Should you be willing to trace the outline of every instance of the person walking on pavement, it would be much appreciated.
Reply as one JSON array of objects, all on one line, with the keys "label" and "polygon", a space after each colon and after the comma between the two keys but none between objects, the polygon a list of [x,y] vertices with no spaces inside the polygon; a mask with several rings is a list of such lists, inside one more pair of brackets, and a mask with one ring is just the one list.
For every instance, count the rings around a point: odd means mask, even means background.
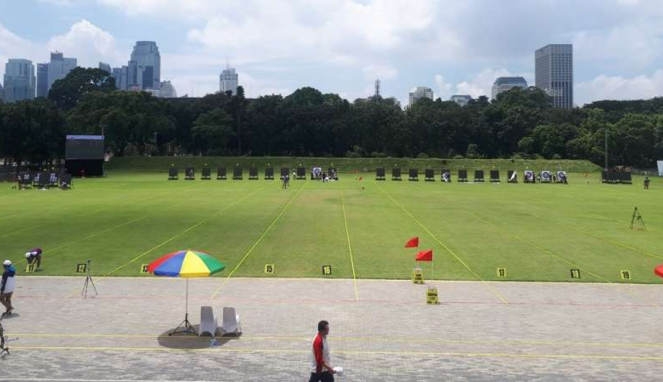
[{"label": "person walking on pavement", "polygon": [[323,320],[318,323],[318,332],[313,342],[312,348],[311,369],[311,374],[309,382],[333,382],[335,371],[330,364],[331,359],[329,346],[327,342],[327,337],[330,331],[328,321]]},{"label": "person walking on pavement", "polygon": [[14,309],[12,305],[11,297],[15,288],[15,279],[16,271],[12,264],[10,260],[5,260],[3,264],[4,270],[0,284],[0,303],[5,306],[6,310],[2,315],[10,315]]}]

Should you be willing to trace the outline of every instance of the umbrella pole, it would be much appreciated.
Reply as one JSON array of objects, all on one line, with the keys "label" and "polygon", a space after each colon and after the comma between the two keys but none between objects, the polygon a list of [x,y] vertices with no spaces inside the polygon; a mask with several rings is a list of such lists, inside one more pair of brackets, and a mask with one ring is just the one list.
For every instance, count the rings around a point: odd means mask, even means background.
[{"label": "umbrella pole", "polygon": [[175,329],[168,335],[170,336],[174,334],[192,334],[196,335],[197,333],[195,329],[188,319],[188,295],[189,285],[188,278],[186,278],[185,311],[185,318],[183,322]]}]

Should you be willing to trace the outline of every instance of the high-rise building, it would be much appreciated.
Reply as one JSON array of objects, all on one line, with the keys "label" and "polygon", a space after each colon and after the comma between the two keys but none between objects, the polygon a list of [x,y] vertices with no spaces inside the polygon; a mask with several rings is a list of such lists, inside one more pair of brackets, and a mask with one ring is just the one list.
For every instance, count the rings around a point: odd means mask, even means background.
[{"label": "high-rise building", "polygon": [[4,81],[5,93],[5,102],[9,103],[24,100],[34,99],[35,95],[35,88],[36,82],[34,66],[30,60],[22,59],[9,59],[5,67]]},{"label": "high-rise building", "polygon": [[59,52],[52,52],[50,61],[48,65],[48,90],[49,92],[54,82],[61,79],[65,78],[70,71],[77,67],[77,58],[67,58],[63,56],[63,53]]},{"label": "high-rise building", "polygon": [[103,70],[112,75],[113,71],[109,63],[99,62],[99,69]]},{"label": "high-rise building", "polygon": [[238,75],[236,72],[235,68],[231,68],[228,66],[220,75],[220,92],[224,93],[231,90],[233,96],[237,94],[238,80]]},{"label": "high-rise building", "polygon": [[37,83],[36,96],[46,98],[48,95],[49,90],[48,87],[48,81],[49,63],[43,63],[41,64],[37,64]]},{"label": "high-rise building", "polygon": [[177,98],[177,93],[174,87],[170,81],[162,81],[159,89],[150,89],[146,90],[154,96],[158,98]]},{"label": "high-rise building", "polygon": [[138,41],[134,47],[128,66],[129,70],[128,88],[137,88],[141,90],[146,89],[158,89],[160,85],[160,54],[156,42],[150,41]]},{"label": "high-rise building", "polygon": [[526,81],[523,77],[498,77],[495,81],[492,88],[492,99],[496,99],[498,94],[505,92],[515,87],[523,89],[527,89],[528,85]]},{"label": "high-rise building", "polygon": [[462,107],[466,106],[472,99],[473,98],[469,95],[452,95],[450,99],[451,101],[455,102]]},{"label": "high-rise building", "polygon": [[535,83],[537,87],[543,90],[551,97],[552,105],[558,108],[564,108],[568,109],[573,108],[573,48],[571,44],[549,44],[535,51]]},{"label": "high-rise building", "polygon": [[427,98],[431,100],[435,99],[434,98],[434,95],[433,90],[427,87],[426,87],[419,86],[414,89],[414,91],[409,93],[409,105],[411,106],[415,104],[419,99]]},{"label": "high-rise building", "polygon": [[1,83],[0,86],[0,102],[3,102],[4,100],[4,89]]}]

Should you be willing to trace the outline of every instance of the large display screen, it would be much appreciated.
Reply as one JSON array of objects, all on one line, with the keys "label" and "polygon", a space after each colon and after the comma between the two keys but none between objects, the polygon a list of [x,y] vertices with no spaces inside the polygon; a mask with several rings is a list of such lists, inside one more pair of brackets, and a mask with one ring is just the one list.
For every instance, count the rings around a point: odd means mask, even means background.
[{"label": "large display screen", "polygon": [[104,160],[104,136],[92,135],[67,135],[66,140],[66,149],[65,158],[71,160]]}]

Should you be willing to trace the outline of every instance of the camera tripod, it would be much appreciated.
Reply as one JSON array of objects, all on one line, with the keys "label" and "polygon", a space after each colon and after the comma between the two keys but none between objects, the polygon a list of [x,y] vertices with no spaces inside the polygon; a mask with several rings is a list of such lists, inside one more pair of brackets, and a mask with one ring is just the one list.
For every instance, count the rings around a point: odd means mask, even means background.
[{"label": "camera tripod", "polygon": [[86,272],[87,274],[83,289],[81,293],[81,295],[85,298],[87,298],[87,294],[89,285],[91,285],[94,290],[96,297],[98,294],[98,292],[90,274],[90,270],[91,266],[90,267],[91,260],[87,260],[86,268]]}]

